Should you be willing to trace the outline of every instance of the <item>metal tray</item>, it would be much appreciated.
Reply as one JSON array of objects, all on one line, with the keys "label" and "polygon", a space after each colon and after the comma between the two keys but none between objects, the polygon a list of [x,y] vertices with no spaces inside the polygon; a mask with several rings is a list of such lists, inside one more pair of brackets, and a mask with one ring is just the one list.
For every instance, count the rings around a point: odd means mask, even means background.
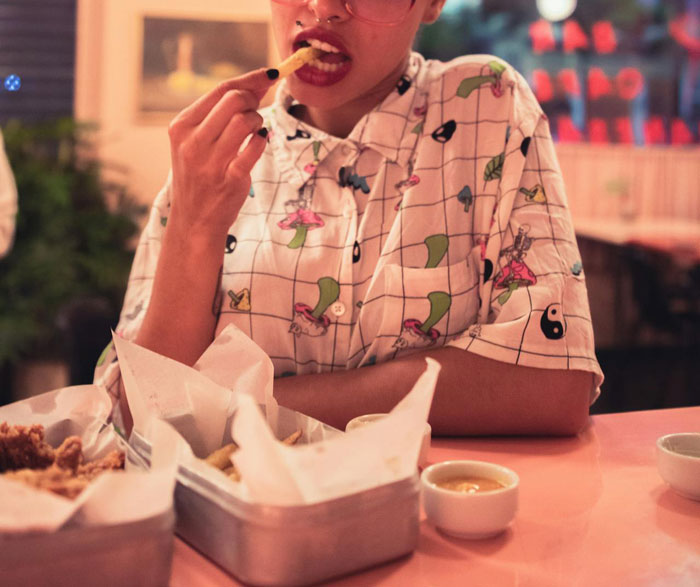
[{"label": "metal tray", "polygon": [[16,535],[0,534],[0,584],[4,587],[49,587],[98,585],[102,587],[161,587],[169,583],[173,552],[173,531],[175,515],[170,509],[163,514],[143,520],[110,526],[76,527],[67,527],[54,533],[46,534],[37,533]]},{"label": "metal tray", "polygon": [[[223,490],[187,467],[179,467],[175,494],[175,504],[177,515],[176,533],[194,547],[240,580],[250,585],[269,586],[284,585],[295,586],[308,585],[357,571],[404,556],[417,548],[419,533],[419,479],[416,474],[410,478],[355,494],[312,505],[298,506],[269,506],[248,503]],[[132,433],[131,445],[146,461],[150,457],[150,448],[144,439]]]}]

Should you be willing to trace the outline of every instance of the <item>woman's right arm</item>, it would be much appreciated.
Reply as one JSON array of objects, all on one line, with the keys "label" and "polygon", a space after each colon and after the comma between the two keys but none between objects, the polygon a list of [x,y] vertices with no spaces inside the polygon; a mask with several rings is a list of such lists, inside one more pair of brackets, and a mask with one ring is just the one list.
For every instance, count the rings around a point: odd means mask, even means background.
[{"label": "woman's right arm", "polygon": [[[217,292],[227,234],[248,194],[251,182],[250,173],[266,147],[266,131],[261,131],[263,119],[256,111],[263,96],[272,84],[262,69],[222,84],[179,114],[169,126],[172,173],[171,206],[163,236],[148,307],[135,342],[148,349],[188,365],[193,365],[213,339],[217,314],[214,302]],[[123,388],[120,394],[123,415],[128,412]]]}]

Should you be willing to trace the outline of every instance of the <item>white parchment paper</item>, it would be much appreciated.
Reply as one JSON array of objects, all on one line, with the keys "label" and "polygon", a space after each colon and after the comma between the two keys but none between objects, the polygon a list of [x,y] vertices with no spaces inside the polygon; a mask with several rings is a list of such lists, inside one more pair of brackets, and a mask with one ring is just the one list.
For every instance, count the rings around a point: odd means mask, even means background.
[{"label": "white parchment paper", "polygon": [[[242,481],[234,484],[218,471],[196,460],[182,463],[247,501],[275,505],[310,504],[347,495],[415,475],[422,439],[440,367],[436,361],[427,358],[427,368],[410,392],[386,418],[344,434],[304,415],[279,407],[272,396],[273,372],[269,357],[248,337],[231,324],[223,331],[193,369],[114,336],[125,388],[137,433],[153,414],[171,423],[190,445],[195,455],[201,459],[232,439],[240,446],[231,458],[241,473]],[[302,429],[302,443],[290,447],[278,441],[297,429]]]}]

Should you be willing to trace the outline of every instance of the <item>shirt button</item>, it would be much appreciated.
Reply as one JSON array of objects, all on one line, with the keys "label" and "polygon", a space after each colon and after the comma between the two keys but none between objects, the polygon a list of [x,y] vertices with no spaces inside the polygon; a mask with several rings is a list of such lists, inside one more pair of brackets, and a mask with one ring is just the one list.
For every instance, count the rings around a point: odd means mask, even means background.
[{"label": "shirt button", "polygon": [[343,302],[334,302],[336,303],[332,304],[331,309],[332,314],[336,316],[336,317],[340,317],[344,315],[346,311],[346,308]]}]

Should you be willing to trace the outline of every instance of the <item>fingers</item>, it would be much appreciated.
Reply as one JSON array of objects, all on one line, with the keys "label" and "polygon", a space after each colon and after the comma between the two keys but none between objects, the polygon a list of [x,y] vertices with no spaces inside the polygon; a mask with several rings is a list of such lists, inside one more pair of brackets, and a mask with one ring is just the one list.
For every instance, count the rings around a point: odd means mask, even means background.
[{"label": "fingers", "polygon": [[267,141],[267,129],[262,129],[253,135],[248,143],[230,163],[227,168],[226,173],[227,177],[234,181],[249,181],[250,174],[254,166],[262,155],[265,149]]},{"label": "fingers", "polygon": [[201,123],[215,106],[230,92],[236,90],[242,90],[248,92],[257,100],[253,109],[257,108],[259,102],[270,87],[274,84],[274,80],[269,80],[265,69],[259,69],[239,77],[224,81],[211,91],[201,97],[183,111],[174,119],[173,124],[182,124],[190,126],[195,126]]},{"label": "fingers", "polygon": [[235,114],[229,121],[227,125],[214,143],[214,147],[211,156],[211,162],[215,165],[220,165],[224,169],[233,158],[237,156],[241,147],[248,136],[253,135],[259,131],[263,123],[263,118],[256,112],[250,111]]},{"label": "fingers", "polygon": [[[203,146],[210,144],[217,140],[226,129],[230,127],[231,121],[235,120],[252,122],[257,119],[261,121],[255,129],[252,124],[245,134],[258,129],[262,123],[262,119],[255,111],[259,103],[256,97],[251,92],[243,90],[233,90],[226,93],[208,114],[202,123],[198,125],[193,132],[194,140]],[[242,118],[241,113],[256,115],[255,116]]]}]

